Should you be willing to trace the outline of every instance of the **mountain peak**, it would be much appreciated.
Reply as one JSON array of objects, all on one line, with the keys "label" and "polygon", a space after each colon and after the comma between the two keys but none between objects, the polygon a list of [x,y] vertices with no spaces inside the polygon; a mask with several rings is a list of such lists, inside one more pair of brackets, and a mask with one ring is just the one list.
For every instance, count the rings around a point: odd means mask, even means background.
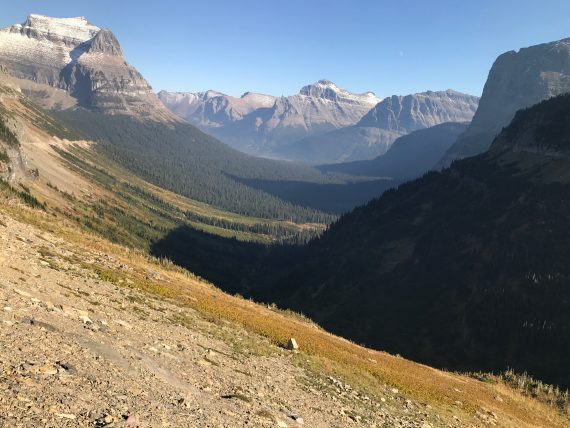
[{"label": "mountain peak", "polygon": [[304,86],[299,93],[301,95],[324,99],[336,102],[341,102],[353,104],[363,104],[372,107],[381,101],[373,92],[367,92],[363,94],[355,94],[339,87],[332,81],[326,79],[322,79],[314,83]]},{"label": "mountain peak", "polygon": [[123,56],[122,50],[118,41],[114,35],[109,29],[105,28],[98,32],[91,42],[89,47],[88,52],[95,52],[108,54],[118,56]]},{"label": "mountain peak", "polygon": [[110,114],[127,114],[135,117],[161,121],[174,122],[179,120],[162,105],[142,75],[123,59],[123,53],[117,39],[110,30],[100,28],[92,24],[83,17],[63,18],[55,18],[31,13],[23,24],[17,24],[0,30],[0,63],[5,65],[10,75],[17,78],[31,81],[42,86],[29,92],[28,96],[46,108],[52,108],[56,104],[60,106],[61,90],[67,91],[69,95],[64,103],[66,108],[76,105],[89,109]]},{"label": "mountain peak", "polygon": [[58,18],[35,14],[30,14],[23,24],[16,24],[10,28],[10,32],[19,32],[31,38],[42,39],[70,43],[78,43],[86,41],[95,36],[100,30],[100,28],[92,24],[84,17]]},{"label": "mountain peak", "polygon": [[300,93],[301,95],[314,96],[324,98],[329,98],[334,95],[343,91],[335,84],[331,81],[324,79],[322,79],[314,83],[307,85],[301,88]]}]

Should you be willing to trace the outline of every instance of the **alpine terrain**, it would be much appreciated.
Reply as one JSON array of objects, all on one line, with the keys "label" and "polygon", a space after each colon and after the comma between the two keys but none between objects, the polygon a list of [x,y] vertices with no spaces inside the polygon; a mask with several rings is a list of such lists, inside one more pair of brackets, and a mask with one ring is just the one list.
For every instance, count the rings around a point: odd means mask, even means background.
[{"label": "alpine terrain", "polygon": [[353,94],[325,79],[303,87],[297,95],[276,97],[248,92],[238,98],[212,91],[201,93],[170,93],[162,90],[158,95],[168,108],[204,131],[216,136],[231,146],[248,153],[273,157],[278,157],[280,147],[308,136],[316,135],[355,124],[381,100],[372,93]]},{"label": "alpine terrain", "polygon": [[381,101],[357,123],[354,125],[302,140],[283,147],[280,151],[282,157],[293,160],[303,160],[315,164],[333,163],[371,159],[385,153],[397,138],[408,133],[446,122],[470,122],[478,106],[478,97],[464,94],[452,90],[432,92],[432,91],[404,96],[391,96]]},{"label": "alpine terrain", "polygon": [[[251,68],[261,60],[274,72],[313,73],[316,66],[353,79],[384,75],[391,54],[400,59],[399,70],[409,61],[393,38],[387,37],[383,71],[366,41],[386,27],[343,16],[339,27],[328,8],[288,3],[243,14],[244,5],[177,2],[154,5],[125,0],[118,5],[65,3],[70,14],[92,10],[123,39],[83,18],[56,18],[31,13],[24,22],[0,29],[0,427],[187,427],[210,428],[258,427],[481,428],[565,428],[570,422],[568,357],[570,345],[570,97],[567,93],[568,39],[503,55],[493,66],[482,99],[451,90],[380,99],[372,93],[354,94],[325,79],[303,87],[297,95],[277,97],[249,92],[238,98],[212,91],[202,93],[154,92],[148,82],[181,81],[205,72],[244,84],[233,71],[245,65],[254,80],[264,71]],[[440,169],[442,157],[458,152],[475,155]],[[14,1],[5,7],[4,26],[25,7]],[[431,85],[418,66],[413,85]],[[42,11],[62,10],[55,1],[42,3]],[[194,71],[179,67],[188,57],[197,64]],[[406,17],[405,31],[414,33],[413,17]],[[403,83],[382,81],[398,93]],[[425,33],[424,47],[437,35]],[[125,59],[147,71],[144,77]],[[349,44],[357,35],[363,46]],[[273,88],[285,87],[285,76]]]},{"label": "alpine terrain", "polygon": [[291,223],[257,220],[226,212],[154,186],[94,150],[95,142],[83,139],[80,134],[34,104],[20,87],[21,80],[4,73],[0,74],[0,273],[0,340],[0,425],[5,426],[113,426],[240,427],[244,426],[315,427],[343,426],[460,427],[498,425],[509,427],[564,427],[567,418],[544,402],[530,397],[515,387],[516,377],[493,377],[493,383],[485,383],[470,376],[443,372],[377,351],[370,350],[330,334],[298,314],[224,294],[212,284],[146,252],[150,241],[181,223],[227,237],[227,223],[242,225],[238,239],[263,239],[284,228],[302,227]]}]

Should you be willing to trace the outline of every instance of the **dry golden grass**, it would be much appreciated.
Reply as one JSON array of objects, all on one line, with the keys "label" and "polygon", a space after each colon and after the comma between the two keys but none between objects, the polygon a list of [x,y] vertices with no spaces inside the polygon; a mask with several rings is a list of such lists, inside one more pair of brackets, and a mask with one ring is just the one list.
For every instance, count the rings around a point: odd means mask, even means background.
[{"label": "dry golden grass", "polygon": [[[48,214],[36,212],[26,207],[8,207],[4,209],[14,217],[54,233],[76,246],[78,253],[90,254],[94,251],[109,254],[119,262],[128,264],[135,269],[128,272],[98,265],[83,265],[99,274],[101,279],[142,290],[155,296],[171,299],[181,306],[195,309],[211,320],[227,321],[264,337],[277,346],[285,346],[289,338],[294,337],[300,345],[302,351],[292,360],[317,374],[338,376],[371,396],[379,396],[385,385],[397,388],[405,395],[435,408],[445,419],[457,415],[462,421],[478,425],[482,424],[474,417],[477,411],[491,411],[497,414],[499,425],[507,427],[569,427],[570,420],[551,406],[527,396],[504,382],[488,383],[467,376],[438,370],[378,351],[370,350],[328,333],[301,318],[263,306],[241,298],[228,295],[206,282],[164,260],[157,260],[139,251],[127,249],[81,231],[69,223],[54,220]],[[154,280],[148,278],[149,271],[158,273],[158,279]]]}]

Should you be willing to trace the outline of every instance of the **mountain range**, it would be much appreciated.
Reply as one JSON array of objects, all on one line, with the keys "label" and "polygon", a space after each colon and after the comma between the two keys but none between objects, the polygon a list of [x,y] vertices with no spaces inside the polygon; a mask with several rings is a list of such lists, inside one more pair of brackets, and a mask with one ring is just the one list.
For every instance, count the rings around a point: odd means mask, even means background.
[{"label": "mountain range", "polygon": [[[566,363],[570,341],[570,271],[566,262],[570,230],[570,138],[570,93],[549,100],[517,113],[511,124],[500,133],[487,153],[456,162],[448,169],[428,173],[420,178],[407,182],[343,216],[318,237],[302,247],[290,249],[276,248],[271,252],[249,245],[216,252],[226,268],[225,272],[217,272],[216,283],[230,291],[299,311],[329,330],[360,343],[449,370],[500,371],[510,368],[559,385],[570,386]],[[212,262],[203,256],[203,263],[195,263],[186,255],[198,241],[185,227],[172,232],[154,247],[155,254],[168,257],[209,278]],[[238,266],[236,254],[242,254]]]},{"label": "mountain range", "polygon": [[[495,371],[511,368],[568,387],[567,357],[570,343],[568,243],[570,239],[570,96],[568,90],[569,39],[504,54],[493,64],[482,99],[451,90],[377,99],[373,93],[352,94],[325,80],[303,87],[298,95],[283,97],[246,93],[239,99],[211,91],[198,94],[155,94],[139,72],[127,63],[115,35],[80,18],[51,18],[31,14],[24,23],[0,30],[0,175],[0,192],[26,206],[24,219],[35,209],[53,231],[59,226],[102,236],[113,242],[155,255],[165,267],[171,260],[227,290],[303,313],[327,329],[365,345],[395,353],[450,370]],[[166,109],[162,101],[189,121],[242,150],[311,163],[334,162],[378,156],[371,160],[315,167],[254,157],[237,151]],[[170,291],[149,281],[161,277],[142,268],[132,286],[171,296]],[[95,270],[93,278],[122,287],[121,264],[110,270]],[[425,172],[450,160],[456,160],[441,171]],[[233,321],[258,322],[232,312]],[[456,407],[456,390],[443,404]],[[210,300],[201,309],[218,310]],[[306,344],[321,352],[319,341]],[[64,270],[43,260],[54,272]],[[50,258],[49,249],[41,248],[43,258]],[[168,321],[183,322],[175,313]],[[279,337],[281,347],[291,337]],[[208,295],[212,285],[199,288]],[[376,381],[376,371],[365,372]],[[265,323],[265,333],[275,326]]]},{"label": "mountain range", "polygon": [[[0,79],[0,175],[8,181],[0,179],[0,296],[3,302],[0,336],[3,377],[9,384],[0,398],[0,426],[159,426],[167,424],[178,427],[325,426],[369,425],[374,426],[451,426],[459,428],[502,424],[509,428],[564,428],[568,420],[563,411],[564,393],[535,381],[529,389],[529,376],[514,373],[469,375],[442,371],[380,351],[369,349],[331,334],[299,315],[226,293],[164,259],[149,257],[147,245],[184,223],[212,243],[214,236],[231,243],[272,238],[280,231],[305,230],[313,225],[260,219],[232,214],[175,194],[143,180],[93,149],[95,145],[25,97],[11,77],[1,74]],[[196,245],[186,256],[200,256],[205,247]],[[215,257],[219,273],[226,270],[218,252]],[[116,116],[106,115],[101,118],[112,121]]]},{"label": "mountain range", "polygon": [[[0,30],[0,62],[5,72],[26,97],[38,105],[52,111],[58,119],[84,138],[97,142],[95,150],[156,185],[232,212],[266,218],[287,218],[294,221],[331,222],[338,212],[346,211],[384,190],[389,184],[384,180],[359,184],[341,177],[328,175],[307,166],[249,156],[231,148],[217,139],[202,132],[167,109],[140,73],[127,62],[118,41],[108,29],[101,29],[83,18],[55,18],[32,14],[22,23]],[[335,95],[323,84],[316,88],[304,88],[306,94],[284,102],[294,111],[296,103],[308,102],[319,93],[318,99],[334,99]],[[265,191],[264,182],[296,183],[295,195]],[[351,198],[338,202],[336,188],[349,182],[354,185]],[[227,110],[233,114],[246,111],[248,102],[257,97],[251,95],[238,107]],[[299,199],[310,201],[317,192],[319,202],[308,207],[297,204]],[[246,184],[245,180],[256,180],[256,186]],[[350,103],[350,94],[344,94],[345,103]]]},{"label": "mountain range", "polygon": [[158,96],[173,112],[237,149],[253,154],[314,164],[372,158],[384,153],[397,137],[412,131],[445,122],[470,121],[477,107],[478,98],[450,90],[441,92],[429,92],[404,96],[394,96],[381,100],[372,93],[353,94],[326,80],[321,80],[313,84],[303,87],[297,95],[285,97],[276,97],[248,92],[238,99],[215,91],[196,93],[172,93],[161,91]]},{"label": "mountain range", "polygon": [[272,156],[277,147],[310,135],[318,134],[351,125],[357,122],[373,107],[381,100],[371,92],[360,94],[353,94],[326,80],[320,80],[313,84],[305,86],[295,95],[278,97],[248,92],[237,98],[214,91],[199,93],[172,93],[161,91],[158,96],[171,110],[206,132],[216,136],[231,146],[252,154]]},{"label": "mountain range", "polygon": [[313,163],[319,164],[332,163],[371,159],[385,153],[396,139],[411,132],[446,122],[469,122],[477,109],[478,101],[477,97],[460,93],[452,90],[436,92],[432,91],[404,96],[392,96],[381,101],[355,125],[327,133],[307,138],[298,142],[280,148],[280,152],[286,159],[301,161],[308,159]]},{"label": "mountain range", "polygon": [[[454,148],[454,137],[468,134],[484,117],[498,134],[486,151],[484,138],[480,147],[482,153],[456,161],[441,171],[432,171],[400,185],[338,219],[319,237],[300,248],[267,250],[236,246],[219,253],[227,270],[216,275],[216,283],[230,291],[287,307],[307,315],[322,326],[355,341],[450,370],[499,371],[510,368],[562,386],[570,385],[566,364],[570,340],[568,252],[570,207],[567,196],[570,192],[570,96],[566,87],[565,67],[570,60],[566,39],[502,55],[493,65],[477,115],[481,118],[466,129],[467,124],[444,124],[413,132],[399,139],[385,155],[368,162],[325,166],[320,168],[351,173],[396,175],[411,164],[421,174],[439,163],[431,151],[423,160],[422,149],[428,146],[441,155]],[[167,256],[205,277],[210,277],[208,257],[201,256],[202,264],[185,256],[198,238],[180,227],[154,246],[155,255]],[[532,104],[529,94],[545,100],[512,113],[513,106],[505,94]],[[516,58],[516,67],[508,68],[497,81],[496,69],[506,58]],[[232,264],[232,258],[241,253],[249,255]],[[547,95],[557,91],[564,93],[550,99]]]}]

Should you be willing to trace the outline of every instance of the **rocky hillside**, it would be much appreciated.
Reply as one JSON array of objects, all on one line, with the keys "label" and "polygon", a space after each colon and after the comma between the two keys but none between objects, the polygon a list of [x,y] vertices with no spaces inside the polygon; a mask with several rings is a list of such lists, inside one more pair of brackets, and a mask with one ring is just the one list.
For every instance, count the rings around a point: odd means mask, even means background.
[{"label": "rocky hillside", "polygon": [[384,99],[362,118],[356,125],[327,133],[322,135],[311,137],[281,148],[280,152],[282,156],[291,160],[304,160],[313,163],[332,163],[371,159],[385,153],[394,141],[401,136],[417,130],[422,129],[446,122],[470,122],[477,108],[479,98],[451,90],[435,92],[431,91],[404,96],[394,96]]},{"label": "rocky hillside", "polygon": [[519,112],[509,126],[496,139],[488,153],[454,163],[450,168],[407,183],[343,217],[318,239],[312,242],[280,268],[272,265],[257,295],[303,312],[327,328],[355,341],[449,369],[490,370],[516,369],[567,387],[570,381],[565,361],[570,344],[569,291],[570,270],[566,261],[570,239],[570,206],[567,202],[570,189],[570,95],[563,95]]},{"label": "rocky hillside", "polygon": [[77,105],[91,110],[103,112],[107,114],[127,114],[135,117],[163,121],[175,122],[180,121],[164,107],[140,73],[126,62],[121,48],[115,36],[107,29],[101,29],[90,23],[84,18],[54,18],[31,14],[23,24],[17,24],[0,30],[0,62],[11,75],[23,81],[19,84],[27,95],[43,106],[50,108],[66,109]]},{"label": "rocky hillside", "polygon": [[202,129],[220,138],[229,145],[246,152],[271,156],[279,146],[302,138],[355,124],[373,107],[381,100],[372,93],[353,94],[326,80],[321,80],[313,84],[303,87],[297,95],[278,97],[248,92],[239,98],[233,97],[213,91],[202,93],[170,93],[163,91],[159,93],[159,97],[171,110]]},{"label": "rocky hillside", "polygon": [[454,160],[476,155],[487,150],[495,137],[513,118],[517,110],[527,107],[554,96],[570,91],[570,39],[565,39],[558,41],[524,48],[517,51],[509,51],[499,56],[493,64],[486,82],[478,109],[469,128],[447,152],[439,165],[447,166]]}]

